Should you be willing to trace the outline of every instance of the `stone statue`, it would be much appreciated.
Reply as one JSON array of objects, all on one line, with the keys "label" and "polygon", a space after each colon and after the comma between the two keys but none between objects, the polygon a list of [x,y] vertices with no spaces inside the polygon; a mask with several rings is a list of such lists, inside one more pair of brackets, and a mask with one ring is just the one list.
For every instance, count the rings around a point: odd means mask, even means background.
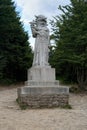
[{"label": "stone statue", "polygon": [[31,22],[31,26],[33,37],[36,38],[35,41],[35,45],[34,58],[32,67],[28,69],[28,73],[27,80],[25,83],[25,87],[18,88],[18,100],[19,104],[27,105],[28,108],[45,108],[56,107],[63,106],[61,107],[68,105],[69,93],[69,87],[63,87],[59,86],[59,81],[56,81],[55,78],[55,68],[51,68],[51,67],[48,63],[49,44],[49,31],[47,27],[47,24],[46,17],[42,16],[44,15],[39,15],[38,17],[37,15],[35,21]]},{"label": "stone statue", "polygon": [[33,66],[49,66],[48,60],[49,46],[50,41],[49,38],[49,29],[47,27],[47,19],[46,17],[42,15],[37,15],[39,16],[34,16],[37,18],[32,22],[30,22],[31,26],[32,33],[34,38],[36,38],[35,41],[35,48],[34,53]]},{"label": "stone statue", "polygon": [[[55,81],[55,70],[53,67],[52,69],[48,62],[49,54],[50,39],[49,34],[49,29],[47,27],[47,19],[46,17],[42,15],[37,15],[39,16],[34,16],[36,17],[35,20],[34,20],[31,22],[30,23],[33,36],[35,39],[35,46],[34,55],[32,67],[29,69],[28,70],[28,80],[30,85],[30,81],[32,84],[33,80],[35,84],[37,81],[37,83],[42,82]],[[44,86],[43,83],[42,84],[42,86]]]}]

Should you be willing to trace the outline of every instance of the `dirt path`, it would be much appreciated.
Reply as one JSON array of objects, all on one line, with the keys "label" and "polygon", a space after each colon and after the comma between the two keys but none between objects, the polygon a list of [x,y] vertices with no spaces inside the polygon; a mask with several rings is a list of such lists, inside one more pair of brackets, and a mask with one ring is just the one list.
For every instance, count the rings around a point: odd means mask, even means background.
[{"label": "dirt path", "polygon": [[12,89],[0,91],[0,130],[87,130],[87,95],[77,95],[71,94],[70,97],[70,104],[72,105],[73,109],[69,110],[57,108],[55,109],[45,109],[27,110],[20,110],[20,109],[15,100],[16,100],[17,96],[17,89],[15,88],[13,89]]}]

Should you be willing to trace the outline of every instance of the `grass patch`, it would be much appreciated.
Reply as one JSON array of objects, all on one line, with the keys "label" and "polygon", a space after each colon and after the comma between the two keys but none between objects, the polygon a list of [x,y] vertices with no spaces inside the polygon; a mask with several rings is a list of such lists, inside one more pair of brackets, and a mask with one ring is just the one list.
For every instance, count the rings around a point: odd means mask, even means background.
[{"label": "grass patch", "polygon": [[72,106],[69,104],[65,104],[67,105],[61,106],[61,108],[68,109],[72,109]]},{"label": "grass patch", "polygon": [[22,110],[26,110],[28,107],[28,105],[24,103],[21,103],[17,97],[16,102],[17,102],[21,109]]}]

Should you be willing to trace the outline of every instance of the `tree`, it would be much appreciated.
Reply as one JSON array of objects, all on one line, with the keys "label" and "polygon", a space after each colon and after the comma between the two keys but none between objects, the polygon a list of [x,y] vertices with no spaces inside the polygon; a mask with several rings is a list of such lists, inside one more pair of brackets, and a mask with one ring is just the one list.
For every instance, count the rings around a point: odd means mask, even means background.
[{"label": "tree", "polygon": [[53,59],[54,59],[56,69],[58,74],[63,77],[67,80],[72,81],[76,81],[81,89],[85,89],[85,87],[87,84],[87,1],[85,0],[71,0],[71,5],[63,6],[64,7],[59,6],[59,9],[64,13],[60,16],[56,16],[52,26],[53,26],[53,36],[51,36],[55,39],[56,45],[56,47]]},{"label": "tree", "polygon": [[[32,51],[30,45],[28,41],[28,35],[26,31],[25,33],[22,22],[20,22],[20,18],[18,13],[15,10],[16,7],[15,6],[14,2],[13,2],[10,0],[0,0],[0,71],[1,69],[0,73],[1,77],[0,76],[1,81],[3,79],[7,80],[6,79],[19,81],[27,79],[26,78],[26,70],[31,66],[32,58]],[[2,59],[2,63],[1,61]]]}]

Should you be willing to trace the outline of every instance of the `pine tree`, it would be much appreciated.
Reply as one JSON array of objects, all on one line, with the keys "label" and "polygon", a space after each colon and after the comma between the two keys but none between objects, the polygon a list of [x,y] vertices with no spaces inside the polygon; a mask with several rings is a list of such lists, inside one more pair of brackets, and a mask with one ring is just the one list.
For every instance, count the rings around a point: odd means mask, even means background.
[{"label": "pine tree", "polygon": [[56,44],[56,48],[55,52],[54,57],[55,66],[57,70],[57,73],[66,79],[66,80],[75,81],[77,82],[80,88],[84,89],[87,84],[87,1],[85,0],[71,0],[71,5],[63,6],[64,7],[59,6],[59,9],[64,13],[60,16],[56,16],[55,19],[55,21],[53,27],[53,33],[54,31],[53,37],[55,40]]},{"label": "pine tree", "polygon": [[1,80],[6,79],[18,81],[25,80],[26,78],[26,70],[31,66],[32,58],[32,51],[28,41],[28,35],[26,31],[25,33],[22,22],[20,22],[20,18],[18,13],[15,11],[16,9],[14,2],[13,2],[10,0],[0,0],[0,71],[0,78]]}]

